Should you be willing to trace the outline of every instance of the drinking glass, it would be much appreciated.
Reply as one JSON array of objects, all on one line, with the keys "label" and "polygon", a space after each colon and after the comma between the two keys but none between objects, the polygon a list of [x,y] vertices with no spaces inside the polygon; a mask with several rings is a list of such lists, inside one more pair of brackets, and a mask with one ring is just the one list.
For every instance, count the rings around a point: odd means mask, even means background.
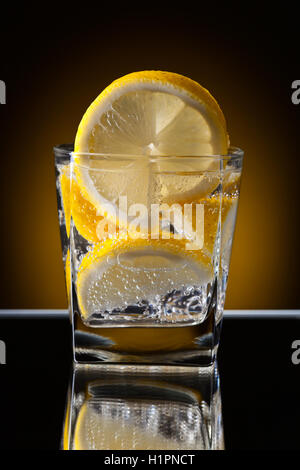
[{"label": "drinking glass", "polygon": [[75,362],[95,362],[194,365],[208,365],[214,362],[218,347],[224,306],[231,250],[237,210],[243,157],[242,149],[231,148],[227,155],[196,156],[156,155],[130,155],[74,153],[70,145],[55,147],[59,216],[70,314],[72,325]]}]

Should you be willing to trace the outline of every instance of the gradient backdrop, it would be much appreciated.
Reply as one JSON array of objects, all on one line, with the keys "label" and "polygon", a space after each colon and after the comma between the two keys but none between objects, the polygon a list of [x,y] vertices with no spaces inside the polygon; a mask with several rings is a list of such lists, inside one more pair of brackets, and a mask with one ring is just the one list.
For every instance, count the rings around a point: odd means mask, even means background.
[{"label": "gradient backdrop", "polygon": [[1,207],[1,308],[66,308],[66,300],[56,208],[56,198],[52,147],[56,144],[73,141],[78,124],[87,107],[103,88],[116,78],[132,71],[147,69],[162,69],[184,74],[198,81],[216,97],[226,116],[232,144],[245,149],[245,160],[240,203],[232,258],[226,308],[299,308],[299,142],[300,107],[291,103],[291,82],[300,78],[299,57],[297,50],[297,18],[292,11],[246,11],[232,15],[225,10],[205,11],[200,3],[196,10],[191,3],[178,12],[153,5],[153,10],[147,13],[137,10],[133,12],[120,8],[114,3],[112,7],[102,8],[101,13],[90,5],[76,12],[43,6],[43,10],[33,12],[19,6],[17,12],[2,10],[0,79],[7,83],[7,105],[0,105]]}]

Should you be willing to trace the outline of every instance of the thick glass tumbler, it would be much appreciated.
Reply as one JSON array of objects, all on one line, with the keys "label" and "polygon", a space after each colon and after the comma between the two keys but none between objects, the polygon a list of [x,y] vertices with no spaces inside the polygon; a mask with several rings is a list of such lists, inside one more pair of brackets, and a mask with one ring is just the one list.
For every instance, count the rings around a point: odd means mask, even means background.
[{"label": "thick glass tumbler", "polygon": [[[243,154],[241,150],[234,148],[225,156],[164,156],[93,154],[71,154],[69,147],[55,148],[59,206],[63,237],[63,249],[74,339],[74,357],[76,362],[100,362],[202,365],[210,364],[214,361],[218,346],[238,200]],[[70,156],[66,160],[61,154]]]}]

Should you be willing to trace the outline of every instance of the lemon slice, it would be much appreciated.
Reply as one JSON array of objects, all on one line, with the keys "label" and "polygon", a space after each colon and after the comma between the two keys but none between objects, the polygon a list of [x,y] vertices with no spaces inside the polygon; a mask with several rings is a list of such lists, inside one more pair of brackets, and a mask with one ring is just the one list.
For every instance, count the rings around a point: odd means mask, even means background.
[{"label": "lemon slice", "polygon": [[[180,203],[186,222],[184,228],[184,236],[193,241],[199,230],[203,232],[203,243],[200,248],[210,257],[213,253],[217,239],[218,225],[220,222],[221,238],[221,253],[223,253],[225,246],[229,246],[232,238],[236,215],[241,175],[241,171],[226,169],[222,177],[222,191],[220,194],[217,192],[207,197],[203,197],[191,203],[192,211],[184,211],[184,203]],[[196,205],[203,206],[203,227],[197,219]],[[196,243],[194,249],[198,249]],[[176,220],[173,225],[176,227]]]},{"label": "lemon slice", "polygon": [[[75,169],[77,180],[85,197],[102,213],[112,220],[115,207],[120,205],[120,196],[126,196],[128,205],[139,203],[148,207],[150,203],[165,200],[183,200],[202,196],[215,188],[219,182],[208,173],[217,169],[214,159],[195,160],[181,163],[168,160],[168,155],[186,156],[227,154],[228,140],[225,121],[222,111],[215,100],[208,91],[191,79],[175,73],[158,71],[143,71],[130,74],[116,80],[105,89],[88,108],[79,125],[75,141]],[[92,160],[86,157],[84,153],[116,154],[111,158],[104,157]],[[158,160],[153,166],[148,156],[165,155],[164,161]],[[196,177],[183,176],[186,171],[199,172]],[[123,221],[124,214],[120,212],[120,217]],[[162,174],[169,173],[165,178]]]},{"label": "lemon slice", "polygon": [[96,243],[107,237],[116,233],[117,227],[98,213],[96,207],[91,204],[83,195],[80,187],[76,181],[75,176],[71,180],[70,165],[66,165],[63,169],[60,176],[60,188],[65,219],[66,229],[69,238],[70,232],[70,227],[71,215],[76,228],[81,236],[91,243]]},{"label": "lemon slice", "polygon": [[[186,240],[167,239],[157,240],[135,239],[124,240],[115,238],[109,239],[95,246],[93,250],[85,255],[78,270],[77,279],[77,292],[79,307],[83,320],[88,320],[95,314],[112,321],[114,316],[113,311],[122,311],[128,307],[145,305],[145,301],[152,306],[152,312],[155,307],[159,310],[167,295],[177,291],[177,297],[190,294],[194,301],[191,311],[202,312],[202,307],[198,305],[198,311],[195,307],[195,302],[202,302],[202,298],[198,291],[204,285],[206,291],[207,284],[213,280],[213,268],[210,257],[206,256],[200,251],[186,251]],[[179,308],[177,313],[172,311],[169,315],[164,311],[158,311],[158,323],[165,322],[171,325],[176,320],[177,322],[194,321],[193,313],[187,311],[183,313]],[[134,321],[144,320],[143,315],[139,315]],[[197,293],[191,295],[196,289]]]},{"label": "lemon slice", "polygon": [[70,250],[68,249],[65,262],[65,278],[67,295],[68,305],[70,305],[70,301],[71,285],[71,274],[70,255]]}]

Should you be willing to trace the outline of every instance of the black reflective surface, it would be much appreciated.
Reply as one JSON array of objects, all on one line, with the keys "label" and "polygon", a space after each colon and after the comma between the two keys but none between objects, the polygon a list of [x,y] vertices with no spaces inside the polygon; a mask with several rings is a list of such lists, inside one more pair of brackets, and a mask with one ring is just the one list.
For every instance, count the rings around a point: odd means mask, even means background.
[{"label": "black reflective surface", "polygon": [[[300,337],[299,320],[268,319],[224,319],[220,347],[218,357],[221,385],[225,445],[226,449],[271,450],[300,449],[298,433],[300,412],[298,401],[300,389],[300,365],[292,363],[292,343]],[[67,319],[6,319],[0,318],[0,338],[6,344],[6,364],[0,364],[0,449],[51,449],[56,450],[60,448],[67,392],[72,366],[70,325]]]}]

